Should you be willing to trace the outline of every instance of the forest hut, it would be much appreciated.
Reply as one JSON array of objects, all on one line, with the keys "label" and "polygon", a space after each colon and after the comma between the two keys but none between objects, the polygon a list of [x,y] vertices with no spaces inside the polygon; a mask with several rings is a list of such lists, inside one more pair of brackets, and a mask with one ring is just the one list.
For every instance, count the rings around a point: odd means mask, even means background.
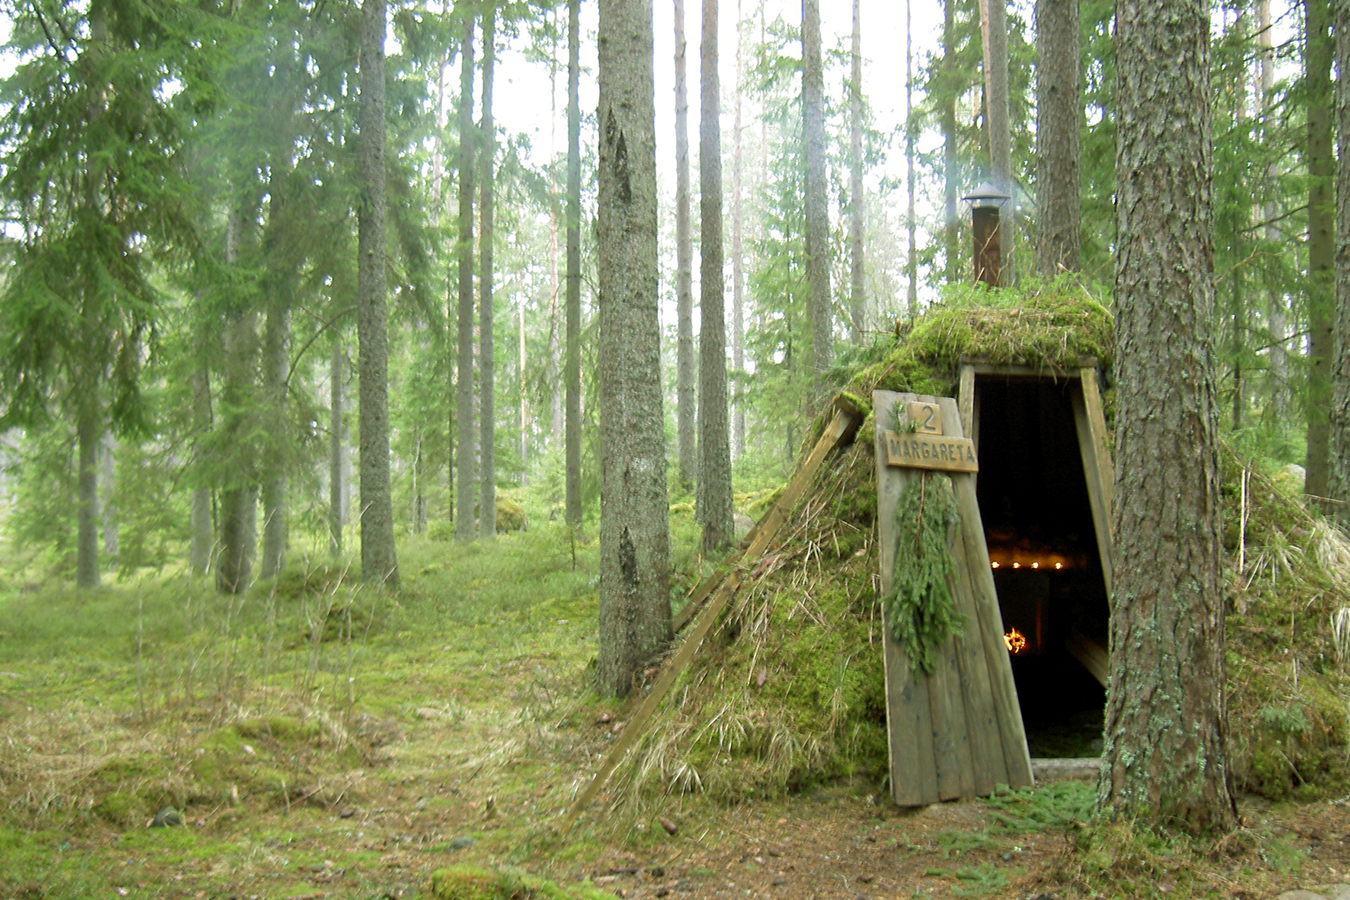
[{"label": "forest hut", "polygon": [[[875,389],[958,399],[959,417],[978,442],[980,512],[990,557],[986,573],[999,580],[1001,613],[1038,639],[1041,650],[1016,663],[1015,677],[1032,756],[1096,755],[1099,747],[1109,567],[1103,532],[1111,482],[1107,453],[1110,406],[1111,316],[1104,305],[1076,282],[1065,280],[996,292],[960,287],[881,345],[849,377],[843,391],[867,415],[854,441],[842,442],[813,478],[765,554],[740,561],[737,593],[618,770],[618,796],[638,804],[697,790],[732,800],[787,791],[843,776],[884,785],[890,772],[881,614],[875,438],[870,398]],[[1279,797],[1301,785],[1328,783],[1344,776],[1344,746],[1350,743],[1346,672],[1327,664],[1335,652],[1326,622],[1350,583],[1350,547],[1274,481],[1225,452],[1225,502],[1237,501],[1236,481],[1249,483],[1242,510],[1225,508],[1225,544],[1245,548],[1246,574],[1234,580],[1234,602],[1244,614],[1229,620],[1230,637],[1229,692],[1234,733],[1232,766],[1241,787]],[[805,446],[814,446],[831,417],[822,415]],[[1053,579],[1042,567],[1062,563]],[[1287,669],[1301,665],[1297,682]]]}]

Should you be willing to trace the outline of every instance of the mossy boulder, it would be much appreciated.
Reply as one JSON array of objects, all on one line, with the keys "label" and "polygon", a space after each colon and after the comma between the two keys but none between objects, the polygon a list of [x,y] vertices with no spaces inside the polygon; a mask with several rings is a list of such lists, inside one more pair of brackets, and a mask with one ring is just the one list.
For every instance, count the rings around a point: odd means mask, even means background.
[{"label": "mossy boulder", "polygon": [[431,883],[431,896],[437,900],[616,900],[615,896],[601,891],[589,885],[578,885],[566,890],[550,881],[518,871],[491,869],[469,865],[453,865],[433,872]]},{"label": "mossy boulder", "polygon": [[527,524],[527,517],[524,509],[518,501],[508,495],[497,495],[495,502],[496,516],[496,531],[500,533],[526,530]]}]

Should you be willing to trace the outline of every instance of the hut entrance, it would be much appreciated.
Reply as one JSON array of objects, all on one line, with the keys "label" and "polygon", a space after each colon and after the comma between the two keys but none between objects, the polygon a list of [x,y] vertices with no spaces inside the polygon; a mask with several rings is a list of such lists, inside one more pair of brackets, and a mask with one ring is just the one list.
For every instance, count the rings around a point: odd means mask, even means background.
[{"label": "hut entrance", "polygon": [[968,362],[963,366],[961,408],[981,460],[975,490],[1031,757],[1090,757],[1100,755],[1109,639],[1109,541],[1110,465],[1105,447],[1095,361],[1087,361],[1071,374],[1048,374],[1028,368]]}]

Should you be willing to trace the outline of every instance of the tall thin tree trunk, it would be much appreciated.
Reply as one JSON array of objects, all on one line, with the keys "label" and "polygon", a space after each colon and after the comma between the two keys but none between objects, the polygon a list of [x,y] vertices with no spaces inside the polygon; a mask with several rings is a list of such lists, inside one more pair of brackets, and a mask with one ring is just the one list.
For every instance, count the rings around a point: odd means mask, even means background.
[{"label": "tall thin tree trunk", "polygon": [[1001,284],[1012,284],[1015,279],[1014,245],[1016,214],[1015,184],[1012,175],[1009,100],[1009,68],[1006,0],[980,0],[986,109],[990,165],[990,181],[1004,193],[1015,199],[1009,205],[1011,213],[1001,226],[1002,254]]},{"label": "tall thin tree trunk", "polygon": [[[205,575],[210,568],[213,542],[212,493],[203,473],[197,473],[198,483],[194,486],[191,497],[189,563],[192,572],[197,575]],[[193,421],[198,434],[205,436],[210,430],[212,417],[210,391],[209,369],[203,359],[194,369],[192,378],[193,396]],[[196,465],[199,470],[205,468],[205,462],[201,457],[202,450],[199,442]],[[206,347],[204,339],[200,346]]]},{"label": "tall thin tree trunk", "polygon": [[917,129],[913,112],[912,0],[906,0],[905,26],[906,30],[905,139],[907,197],[907,212],[906,219],[907,241],[906,269],[907,275],[907,310],[911,320],[918,316],[917,265],[917,241],[915,143]]},{"label": "tall thin tree trunk", "polygon": [[568,32],[568,143],[566,233],[566,346],[565,365],[566,401],[566,485],[565,516],[567,524],[574,528],[581,524],[582,514],[581,491],[581,387],[580,366],[581,310],[580,225],[581,220],[580,183],[581,170],[579,85],[580,77],[580,45],[579,0],[568,0],[569,25]]},{"label": "tall thin tree trunk", "polygon": [[477,457],[473,416],[474,396],[473,339],[474,331],[473,236],[474,135],[473,116],[473,16],[466,11],[461,26],[460,54],[461,58],[459,125],[459,194],[457,255],[458,263],[458,295],[457,318],[458,331],[456,413],[458,466],[456,472],[456,540],[467,541],[475,538],[476,461]]},{"label": "tall thin tree trunk", "polygon": [[[255,311],[245,308],[230,312],[225,328],[224,361],[221,397],[222,427],[227,436],[228,464],[223,469],[220,491],[220,550],[216,571],[217,589],[223,593],[236,594],[245,590],[251,581],[255,544],[255,529],[257,490],[254,452],[250,437],[253,427],[249,417],[258,402],[254,392],[258,347]],[[237,263],[241,245],[247,236],[245,223],[250,212],[233,204],[227,215],[225,256],[227,264]]]},{"label": "tall thin tree trunk", "polygon": [[287,380],[289,372],[289,337],[290,325],[289,302],[277,302],[277,298],[270,298],[264,333],[263,360],[263,377],[268,417],[269,438],[264,456],[265,473],[261,483],[264,514],[263,543],[259,574],[264,578],[275,578],[284,569],[287,534],[287,514],[286,497],[287,487],[286,464],[288,436],[287,421]]},{"label": "tall thin tree trunk", "polygon": [[77,523],[77,586],[81,588],[94,588],[100,586],[98,498],[97,494],[98,474],[97,457],[103,430],[102,413],[94,390],[86,390],[77,407],[78,472]]},{"label": "tall thin tree trunk", "polygon": [[[1276,422],[1286,422],[1289,408],[1287,325],[1284,293],[1275,265],[1270,263],[1266,271],[1268,327],[1272,344],[1269,355],[1270,399],[1270,418]],[[1272,134],[1271,120],[1274,114],[1273,97],[1275,74],[1270,0],[1258,0],[1256,5],[1258,20],[1258,70],[1259,107],[1264,135]],[[1262,237],[1270,248],[1281,244],[1280,232],[1274,221],[1278,213],[1274,201],[1262,205],[1261,216],[1266,223]],[[1267,180],[1272,185],[1277,184],[1279,165],[1273,159],[1267,167]]]},{"label": "tall thin tree trunk", "polygon": [[1334,258],[1335,246],[1334,174],[1336,161],[1332,149],[1332,113],[1333,103],[1331,75],[1333,51],[1328,0],[1305,0],[1306,29],[1305,78],[1307,121],[1307,163],[1309,172],[1308,259],[1309,381],[1307,391],[1306,475],[1305,492],[1316,498],[1330,495],[1329,431],[1326,411],[1332,402],[1330,377],[1335,346]]},{"label": "tall thin tree trunk", "polygon": [[116,440],[111,431],[105,430],[99,446],[99,479],[103,496],[100,506],[101,532],[104,556],[115,559],[119,553],[119,532],[115,499],[116,447]]},{"label": "tall thin tree trunk", "polygon": [[675,227],[676,233],[677,361],[677,459],[680,480],[687,489],[698,479],[696,429],[696,363],[693,325],[691,203],[687,84],[687,50],[684,0],[674,0],[674,24],[676,193]]},{"label": "tall thin tree trunk", "polygon": [[[1336,309],[1335,361],[1331,371],[1332,399],[1329,415],[1331,476],[1329,493],[1336,502],[1332,508],[1343,527],[1350,527],[1350,167],[1343,164],[1337,168],[1336,185],[1337,220],[1336,225],[1335,305]],[[1336,129],[1341,159],[1346,160],[1350,151],[1350,81],[1343,75],[1336,81]],[[1350,73],[1350,8],[1344,3],[1336,3],[1334,27],[1337,69],[1340,73]]]},{"label": "tall thin tree trunk", "polygon": [[[737,34],[733,166],[733,217],[732,240],[733,299],[732,320],[732,368],[737,377],[741,376],[745,369],[744,346],[745,327],[744,314],[745,297],[744,293],[745,281],[743,239],[743,93],[743,47],[744,41],[741,0],[737,0],[736,30]],[[734,459],[738,459],[745,453],[745,414],[742,402],[733,399],[732,412],[732,450]]]},{"label": "tall thin tree trunk", "polygon": [[1209,5],[1203,0],[1140,0],[1117,6],[1118,83],[1116,316],[1117,362],[1115,562],[1110,623],[1111,680],[1107,695],[1099,803],[1107,815],[1148,824],[1223,832],[1237,822],[1228,757],[1217,399],[1215,386],[1209,61]]},{"label": "tall thin tree trunk", "polygon": [[851,287],[850,306],[850,323],[853,343],[863,345],[865,333],[865,269],[864,262],[865,199],[863,185],[863,162],[862,69],[860,0],[853,0],[852,7],[851,62],[849,95],[850,117],[850,203],[849,240]]},{"label": "tall thin tree trunk", "polygon": [[528,409],[526,390],[526,339],[525,316],[525,293],[521,292],[518,310],[518,388],[520,396],[519,403],[519,423],[520,437],[519,448],[521,468],[521,486],[526,486],[528,479],[528,438],[529,434]]},{"label": "tall thin tree trunk", "polygon": [[701,263],[700,267],[699,472],[696,511],[703,528],[704,551],[713,551],[730,545],[734,532],[726,365],[725,288],[723,236],[722,158],[720,136],[720,81],[718,69],[718,0],[702,0],[700,162]]},{"label": "tall thin tree trunk", "polygon": [[483,15],[482,110],[480,126],[482,145],[480,197],[480,269],[479,274],[480,362],[480,475],[479,538],[486,541],[494,540],[496,532],[495,477],[495,367],[493,280],[494,194],[494,170],[495,138],[492,108],[496,13],[495,4],[489,3]]},{"label": "tall thin tree trunk", "polygon": [[1037,109],[1037,268],[1045,278],[1054,277],[1060,270],[1077,271],[1081,268],[1080,195],[1081,136],[1084,116],[1079,71],[1079,0],[1036,0],[1036,18],[1038,63],[1036,71]]},{"label": "tall thin tree trunk", "polygon": [[358,208],[358,303],[360,475],[362,573],[365,583],[398,587],[399,575],[394,542],[390,478],[387,365],[385,251],[385,68],[386,0],[363,0],[361,29],[358,173],[363,199]]},{"label": "tall thin tree trunk", "polygon": [[826,140],[824,125],[824,81],[821,49],[819,0],[802,0],[803,91],[802,95],[803,123],[806,163],[806,260],[811,291],[811,310],[815,373],[817,382],[833,360],[833,314],[830,281],[830,252],[825,150]]},{"label": "tall thin tree trunk", "polygon": [[329,509],[330,553],[335,558],[340,557],[343,549],[343,531],[347,521],[346,486],[348,472],[346,448],[348,437],[344,414],[346,369],[345,356],[340,330],[335,330],[330,360],[329,474]]},{"label": "tall thin tree trunk", "polygon": [[960,225],[957,215],[957,200],[960,190],[960,175],[958,160],[956,113],[957,93],[951,85],[955,79],[956,55],[956,39],[954,14],[955,0],[943,0],[942,60],[941,70],[945,87],[942,93],[940,119],[944,150],[944,234],[943,238],[947,282],[954,283],[961,280],[964,267],[960,247]]},{"label": "tall thin tree trunk", "polygon": [[598,197],[601,505],[599,599],[599,647],[595,682],[602,693],[624,696],[631,691],[635,674],[670,642],[669,535],[660,368],[660,335],[657,262],[657,211],[651,5],[623,0],[599,0]]}]

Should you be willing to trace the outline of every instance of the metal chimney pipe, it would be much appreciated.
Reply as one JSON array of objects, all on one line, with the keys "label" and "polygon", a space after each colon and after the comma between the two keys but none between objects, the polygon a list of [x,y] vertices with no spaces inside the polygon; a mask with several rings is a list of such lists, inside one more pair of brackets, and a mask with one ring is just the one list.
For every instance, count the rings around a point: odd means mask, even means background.
[{"label": "metal chimney pipe", "polygon": [[973,257],[975,279],[991,287],[1000,287],[1002,270],[1000,230],[1000,208],[1011,198],[987,182],[983,182],[962,199],[972,205]]}]

